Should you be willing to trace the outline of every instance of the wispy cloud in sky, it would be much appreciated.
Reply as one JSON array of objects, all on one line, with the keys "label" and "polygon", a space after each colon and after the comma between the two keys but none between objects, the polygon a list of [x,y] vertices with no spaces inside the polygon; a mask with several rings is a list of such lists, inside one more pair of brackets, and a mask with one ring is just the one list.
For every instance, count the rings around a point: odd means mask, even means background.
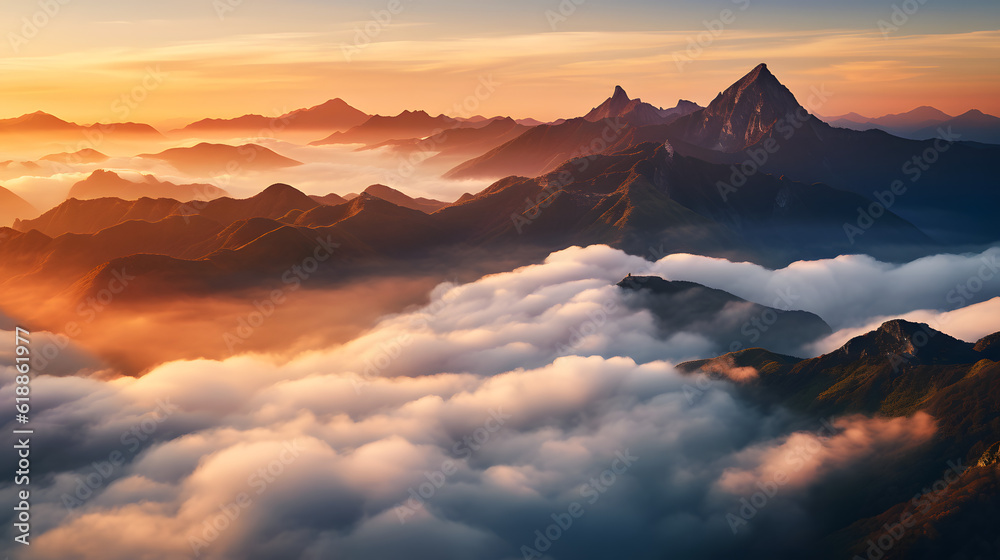
[{"label": "wispy cloud in sky", "polygon": [[1000,67],[1000,31],[979,31],[948,34],[908,35],[888,41],[877,30],[772,31],[728,29],[682,68],[675,64],[675,56],[684,53],[699,30],[659,32],[643,31],[573,31],[481,36],[388,38],[374,41],[349,59],[342,50],[351,35],[342,31],[291,31],[223,36],[209,40],[182,40],[140,48],[94,47],[65,52],[10,57],[0,62],[6,80],[0,89],[10,116],[40,109],[83,121],[108,120],[110,103],[133,88],[150,65],[169,74],[164,86],[137,105],[132,119],[157,122],[256,112],[270,114],[341,97],[364,111],[385,114],[420,108],[435,113],[446,112],[475,89],[482,75],[491,75],[501,86],[480,108],[482,113],[551,118],[575,116],[604,100],[616,83],[655,105],[672,106],[681,97],[703,104],[759,62],[766,62],[780,79],[800,96],[821,84],[835,93],[822,110],[828,115],[854,111],[872,115],[901,111],[929,103],[955,115],[972,108],[1000,114],[1000,76],[985,69]]}]

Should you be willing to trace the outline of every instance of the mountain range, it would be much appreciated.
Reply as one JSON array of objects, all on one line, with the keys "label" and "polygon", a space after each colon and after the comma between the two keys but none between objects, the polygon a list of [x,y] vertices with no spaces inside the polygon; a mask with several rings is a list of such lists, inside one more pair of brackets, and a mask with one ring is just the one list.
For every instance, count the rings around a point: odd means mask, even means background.
[{"label": "mountain range", "polygon": [[[819,316],[805,311],[776,309],[745,300],[727,292],[692,282],[666,280],[657,276],[629,276],[616,285],[624,291],[626,304],[632,308],[649,310],[655,316],[660,337],[667,339],[680,332],[697,334],[714,343],[716,347],[728,349],[734,344],[741,345],[752,337],[754,344],[780,352],[792,352],[831,334],[832,330]],[[753,328],[753,321],[772,317],[766,329]]]},{"label": "mountain range", "polygon": [[310,145],[347,144],[376,144],[392,140],[401,140],[426,137],[453,128],[466,126],[476,128],[484,123],[463,122],[444,115],[434,117],[423,111],[404,111],[394,116],[373,115],[362,123],[343,132],[335,132],[320,140],[314,141]]},{"label": "mountain range", "polygon": [[249,114],[230,119],[203,119],[171,132],[172,135],[186,137],[202,135],[219,135],[246,134],[259,136],[285,132],[321,132],[328,133],[345,130],[361,124],[368,120],[369,115],[349,105],[343,99],[335,98],[314,107],[300,109],[285,113],[277,117],[267,117],[257,114]]},{"label": "mountain range", "polygon": [[960,115],[953,117],[933,107],[922,106],[905,113],[893,114],[875,118],[865,117],[855,113],[831,117],[822,117],[825,121],[834,126],[856,130],[865,130],[878,129],[903,138],[922,140],[937,138],[943,136],[942,131],[949,131],[960,136],[962,140],[994,144],[1000,144],[1000,118],[972,109]]},{"label": "mountain range", "polygon": [[[971,343],[958,340],[923,324],[896,319],[883,324],[874,331],[855,337],[834,352],[803,360],[756,347],[713,358],[679,364],[680,371],[716,375],[744,367],[740,388],[762,402],[776,402],[818,417],[841,416],[857,413],[893,418],[910,417],[919,412],[929,414],[937,424],[933,439],[873,480],[848,480],[852,496],[865,495],[865,507],[838,497],[836,488],[822,496],[830,533],[821,548],[871,559],[871,542],[877,542],[905,511],[913,516],[914,531],[903,531],[892,547],[876,551],[879,558],[973,558],[994,544],[981,540],[986,519],[996,519],[1000,488],[994,450],[1000,440],[1000,385],[996,381],[1000,371],[1000,332]],[[945,489],[924,494],[947,467],[943,458],[964,466]]]},{"label": "mountain range", "polygon": [[256,144],[248,144],[236,146],[203,142],[190,147],[171,148],[155,154],[141,154],[137,157],[165,161],[180,171],[201,176],[230,175],[249,170],[271,170],[303,165],[301,162],[282,156],[267,148]]},{"label": "mountain range", "polygon": [[522,125],[510,117],[477,121],[478,128],[450,128],[425,137],[389,140],[364,146],[358,150],[370,150],[386,148],[404,157],[410,162],[434,164],[449,167],[473,157],[480,155],[519,136],[532,127]]},{"label": "mountain range", "polygon": [[[54,240],[65,234],[94,235],[133,219],[148,221],[168,235],[181,239],[174,216],[212,221],[220,231],[251,221],[269,231],[257,231],[270,251],[242,251],[223,242],[202,244],[198,247],[228,248],[227,258],[241,256],[242,283],[258,281],[270,262],[253,262],[254,255],[292,263],[306,240],[328,233],[342,240],[342,254],[353,259],[377,259],[392,253],[520,247],[535,255],[577,244],[604,243],[637,254],[684,251],[780,266],[796,260],[862,253],[888,259],[906,259],[941,250],[943,243],[992,241],[1000,237],[1000,226],[993,214],[1000,192],[980,187],[1000,147],[960,142],[949,143],[936,162],[890,200],[885,194],[895,180],[907,181],[900,164],[935,147],[934,142],[900,139],[879,131],[861,132],[833,127],[806,112],[763,63],[725,90],[704,109],[685,101],[666,111],[629,97],[621,87],[584,117],[527,128],[509,119],[459,120],[418,111],[390,117],[376,116],[322,141],[356,143],[396,150],[421,150],[417,139],[437,144],[439,155],[450,157],[500,144],[451,170],[452,178],[494,174],[505,177],[450,204],[407,196],[384,185],[374,185],[356,199],[334,195],[312,198],[288,186],[276,185],[245,201],[222,197],[194,210],[183,202],[195,187],[161,184],[148,176],[140,190],[103,171],[74,188],[74,196],[87,197],[114,195],[138,200],[70,200],[35,220],[19,220],[14,229],[26,236],[33,228]],[[230,162],[238,167],[273,170],[300,164],[259,145],[200,144],[141,156],[166,161],[184,173],[221,173]],[[167,266],[174,276],[189,271],[194,275],[176,286],[225,286],[225,281],[199,278],[212,254],[178,246],[170,258],[195,258],[198,262],[182,266],[162,259],[144,258],[152,274]]]},{"label": "mountain range", "polygon": [[9,119],[0,119],[0,136],[8,136],[29,137],[33,135],[42,134],[46,135],[50,141],[57,141],[68,136],[75,137],[85,131],[99,131],[117,136],[162,138],[161,134],[154,128],[145,124],[128,122],[120,123],[81,125],[63,120],[50,114],[40,111]]},{"label": "mountain range", "polygon": [[[818,185],[805,185],[767,175],[758,176],[727,200],[720,198],[714,184],[728,174],[728,168],[674,154],[669,145],[647,143],[621,153],[597,156],[582,173],[572,160],[550,174],[532,179],[514,177],[499,181],[478,194],[442,207],[440,202],[409,197],[377,184],[355,199],[330,206],[285,185],[275,185],[246,200],[222,198],[194,205],[164,198],[69,200],[34,220],[17,222],[2,250],[11,263],[26,263],[20,273],[32,271],[40,263],[86,263],[85,268],[61,271],[60,278],[98,278],[91,271],[108,261],[107,246],[129,248],[112,259],[137,260],[151,277],[170,276],[171,282],[161,281],[163,293],[178,289],[213,290],[268,281],[274,268],[293,265],[310,248],[307,241],[331,235],[340,245],[337,262],[356,262],[425,254],[430,251],[493,248],[536,248],[538,254],[574,244],[604,243],[643,255],[653,246],[664,252],[687,251],[774,263],[818,256],[836,256],[851,247],[842,237],[841,222],[855,207],[869,202],[857,195]],[[857,245],[876,254],[882,247],[930,244],[917,228],[889,213]],[[74,236],[75,259],[52,259],[48,252],[65,242],[66,233]],[[145,248],[136,241],[158,236],[172,240],[170,253]],[[192,221],[202,230],[194,239],[185,232]],[[203,238],[207,230],[220,237]],[[149,233],[135,236],[135,227]],[[153,251],[159,257],[137,255]],[[242,232],[233,239],[229,230]]]},{"label": "mountain range", "polygon": [[184,184],[180,185],[169,182],[162,182],[151,175],[142,175],[140,181],[133,181],[126,179],[111,171],[97,169],[88,178],[73,184],[66,198],[79,199],[116,198],[126,200],[136,200],[142,198],[172,198],[182,202],[197,200],[209,200],[226,196],[226,191],[210,184]]},{"label": "mountain range", "polygon": [[[947,243],[988,243],[1000,238],[1000,226],[990,209],[1000,203],[1000,190],[982,188],[983,177],[991,177],[993,162],[1000,154],[1000,146],[966,142],[961,138],[916,141],[892,136],[880,131],[858,131],[834,127],[811,115],[762,63],[716,97],[707,107],[683,114],[667,124],[637,125],[618,119],[594,123],[584,118],[570,120],[561,125],[537,127],[479,157],[460,164],[445,175],[450,178],[534,176],[551,170],[569,158],[613,153],[648,142],[669,143],[679,154],[730,167],[730,173],[722,188],[729,191],[753,177],[764,173],[808,183],[820,183],[878,200],[877,206],[857,206],[853,217],[843,219],[845,239],[856,240],[865,235],[871,223],[877,223],[887,207],[937,241]],[[603,115],[609,108],[636,105],[617,94],[595,111]],[[969,208],[967,200],[979,200],[982,204]]]},{"label": "mountain range", "polygon": [[583,117],[570,119],[557,124],[539,125],[481,155],[454,167],[445,174],[446,178],[461,179],[518,175],[531,177],[550,172],[566,160],[606,152],[612,146],[618,146],[624,131],[636,127],[664,125],[700,109],[696,104],[682,100],[672,109],[662,110],[636,99],[630,99],[624,89],[617,85],[614,94]]},{"label": "mountain range", "polygon": [[[63,165],[81,166],[55,183],[67,199],[42,213],[11,190],[0,187],[0,288],[12,300],[38,302],[38,318],[55,306],[92,301],[125,274],[130,288],[114,297],[125,303],[177,302],[208,296],[227,305],[248,291],[287,287],[291,272],[314,260],[317,288],[352,279],[396,278],[431,270],[438,276],[531,264],[566,247],[604,244],[644,258],[684,252],[790,270],[812,266],[798,261],[862,254],[891,263],[998,242],[1000,195],[993,168],[1000,155],[998,119],[973,110],[955,118],[928,106],[871,120],[855,113],[822,119],[809,112],[763,63],[720,92],[705,108],[684,99],[666,109],[630,97],[621,86],[585,115],[547,123],[500,117],[458,118],[408,110],[393,116],[367,115],[339,99],[272,118],[256,114],[198,121],[170,133],[172,137],[242,136],[276,128],[318,140],[294,153],[332,153],[328,145],[348,145],[351,158],[392,154],[414,165],[426,165],[450,180],[490,180],[452,202],[408,195],[386,184],[371,184],[358,194],[309,195],[281,181],[243,199],[207,183],[173,183],[145,173],[134,179],[118,170],[119,161],[94,148],[44,149],[42,159],[2,165],[38,172]],[[795,508],[819,524],[816,557],[872,558],[872,547],[905,512],[914,513],[917,526],[878,551],[878,559],[986,558],[1000,550],[1000,542],[985,541],[1000,513],[1000,332],[967,343],[922,323],[893,319],[821,356],[798,357],[834,332],[816,313],[767,306],[702,283],[631,274],[617,283],[617,296],[656,332],[651,347],[684,332],[705,358],[676,365],[683,383],[701,375],[731,381],[734,394],[773,414],[777,424],[833,418],[907,422],[928,417],[927,441],[872,459],[864,478],[845,469],[820,488],[803,493]],[[205,176],[249,170],[278,174],[304,163],[256,143],[189,143],[136,157],[142,165],[171,166],[182,174]],[[97,131],[127,139],[166,140],[155,128],[133,123],[81,126],[41,112],[0,121],[0,138],[15,142],[24,134],[65,143]],[[915,505],[941,477],[947,459],[969,466],[925,508]],[[837,433],[860,447],[865,435]],[[759,317],[769,328],[747,332]],[[7,183],[21,194],[24,184]]]}]

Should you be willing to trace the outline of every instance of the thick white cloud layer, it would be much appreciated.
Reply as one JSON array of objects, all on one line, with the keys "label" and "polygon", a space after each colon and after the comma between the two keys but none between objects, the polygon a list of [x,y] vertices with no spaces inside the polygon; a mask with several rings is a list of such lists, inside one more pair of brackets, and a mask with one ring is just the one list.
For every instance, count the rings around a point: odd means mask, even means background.
[{"label": "thick white cloud layer", "polygon": [[[660,557],[721,558],[765,552],[809,536],[808,490],[845,469],[872,468],[866,459],[902,455],[934,435],[934,420],[924,415],[890,421],[855,417],[832,420],[832,430],[780,409],[766,411],[741,400],[729,383],[681,376],[671,364],[715,352],[712,342],[683,332],[659,338],[651,314],[624,306],[613,283],[630,271],[693,280],[772,306],[776,291],[789,286],[799,298],[793,306],[815,311],[838,328],[861,325],[883,315],[937,308],[938,296],[966,278],[983,256],[944,256],[905,265],[886,265],[860,256],[796,264],[778,272],[682,254],[651,264],[603,246],[554,253],[545,263],[487,277],[466,285],[440,285],[425,308],[385,318],[367,333],[342,346],[306,353],[285,364],[261,355],[163,364],[141,378],[37,377],[32,386],[38,457],[33,466],[32,558],[442,558],[466,559]],[[799,447],[813,449],[766,506],[732,532],[741,504]],[[975,319],[977,333],[989,324],[989,314],[974,306],[954,313],[947,332]],[[0,408],[13,409],[13,385],[0,389]],[[857,283],[843,287],[837,281],[851,269]],[[0,498],[11,503],[14,487],[0,489]],[[948,271],[921,276],[936,263]]]}]

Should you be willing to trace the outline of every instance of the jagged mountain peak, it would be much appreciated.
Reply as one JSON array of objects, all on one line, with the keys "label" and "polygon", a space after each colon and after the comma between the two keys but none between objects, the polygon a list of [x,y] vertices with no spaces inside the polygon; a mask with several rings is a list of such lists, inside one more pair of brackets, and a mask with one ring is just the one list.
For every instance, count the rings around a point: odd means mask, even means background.
[{"label": "jagged mountain peak", "polygon": [[973,363],[979,359],[972,344],[954,338],[923,323],[916,323],[900,319],[894,319],[884,323],[877,329],[850,340],[836,352],[853,360],[871,359],[876,360],[888,359],[896,363],[922,364],[941,363]]},{"label": "jagged mountain peak", "polygon": [[728,152],[737,152],[760,141],[772,132],[779,120],[789,118],[792,114],[801,116],[802,109],[792,93],[770,71],[764,63],[757,66],[717,96],[706,108],[679,119],[676,124],[679,132],[690,142],[706,148]]},{"label": "jagged mountain peak", "polygon": [[709,105],[708,110],[714,112],[722,111],[733,114],[749,111],[759,113],[772,112],[782,117],[789,112],[798,109],[799,105],[794,96],[768,69],[766,65],[762,63],[720,94],[720,96]]},{"label": "jagged mountain peak", "polygon": [[622,115],[633,107],[639,100],[632,100],[621,86],[617,84],[612,95],[599,105],[591,110],[584,118],[589,121],[595,122],[605,118],[611,118]]}]

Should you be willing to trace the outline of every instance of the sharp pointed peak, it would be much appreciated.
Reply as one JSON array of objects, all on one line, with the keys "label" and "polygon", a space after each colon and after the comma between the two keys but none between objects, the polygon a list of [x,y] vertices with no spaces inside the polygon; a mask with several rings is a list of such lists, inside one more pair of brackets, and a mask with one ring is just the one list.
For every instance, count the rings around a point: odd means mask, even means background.
[{"label": "sharp pointed peak", "polygon": [[738,83],[754,83],[767,82],[780,83],[776,77],[770,71],[765,63],[760,63],[744,76]]},{"label": "sharp pointed peak", "polygon": [[623,98],[628,99],[628,95],[621,85],[616,85],[613,93],[612,98]]},{"label": "sharp pointed peak", "polygon": [[838,350],[840,354],[856,358],[867,358],[879,359],[896,356],[907,362],[918,363],[960,363],[976,361],[972,343],[962,341],[934,329],[925,323],[912,322],[901,319],[894,319],[885,322],[876,329],[853,338]]}]

